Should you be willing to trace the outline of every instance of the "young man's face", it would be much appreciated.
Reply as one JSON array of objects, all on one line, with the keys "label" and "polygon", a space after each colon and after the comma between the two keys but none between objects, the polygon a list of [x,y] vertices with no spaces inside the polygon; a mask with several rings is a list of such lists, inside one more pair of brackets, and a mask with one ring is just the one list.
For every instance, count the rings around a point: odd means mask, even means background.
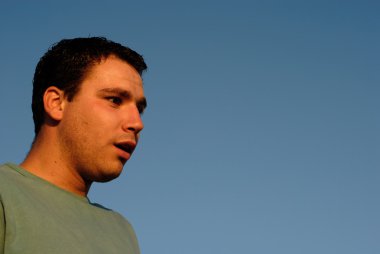
[{"label": "young man's face", "polygon": [[86,181],[106,181],[114,179],[121,173],[123,166],[130,157],[138,141],[139,133],[143,128],[141,113],[146,105],[141,77],[131,65],[113,56],[112,55],[90,69],[84,80],[80,85],[80,89],[71,102],[65,101],[63,113],[63,117],[58,126],[59,144],[62,150],[63,158],[68,167]]}]

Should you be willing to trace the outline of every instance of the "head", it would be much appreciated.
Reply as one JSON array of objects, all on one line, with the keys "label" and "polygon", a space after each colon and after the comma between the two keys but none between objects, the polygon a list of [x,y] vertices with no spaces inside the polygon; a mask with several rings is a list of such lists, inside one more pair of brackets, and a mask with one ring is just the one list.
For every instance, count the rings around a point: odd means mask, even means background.
[{"label": "head", "polygon": [[141,75],[147,67],[142,56],[131,49],[120,44],[101,37],[64,39],[51,47],[40,60],[36,68],[33,81],[33,91],[32,104],[33,118],[35,126],[35,135],[37,136],[45,120],[45,111],[43,101],[43,95],[48,87],[54,86],[63,91],[68,101],[72,101],[80,89],[80,85],[93,66],[99,63],[110,56],[114,56],[130,65]]},{"label": "head", "polygon": [[143,58],[132,50],[117,43],[101,38],[79,38],[68,40],[62,40],[51,48],[41,59],[36,68],[34,79],[33,100],[32,105],[36,136],[32,149],[35,154],[41,151],[51,153],[46,161],[52,161],[64,172],[69,172],[76,179],[81,179],[87,183],[112,180],[120,174],[124,165],[129,159],[138,142],[140,131],[144,128],[141,116],[146,104],[141,74],[146,68]]}]

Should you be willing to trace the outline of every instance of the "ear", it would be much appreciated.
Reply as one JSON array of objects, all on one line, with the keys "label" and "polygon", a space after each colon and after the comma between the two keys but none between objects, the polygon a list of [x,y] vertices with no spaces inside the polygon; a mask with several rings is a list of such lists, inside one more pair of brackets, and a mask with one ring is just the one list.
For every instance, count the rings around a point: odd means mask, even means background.
[{"label": "ear", "polygon": [[62,119],[63,115],[63,111],[65,103],[65,99],[64,92],[60,89],[54,86],[53,86],[46,88],[43,98],[44,108],[47,115],[54,120],[58,121]]}]

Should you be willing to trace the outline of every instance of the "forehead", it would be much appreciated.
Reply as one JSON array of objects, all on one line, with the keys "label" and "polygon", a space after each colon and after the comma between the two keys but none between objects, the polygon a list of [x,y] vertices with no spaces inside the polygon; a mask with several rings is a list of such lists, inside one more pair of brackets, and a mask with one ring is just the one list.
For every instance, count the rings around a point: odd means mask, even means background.
[{"label": "forehead", "polygon": [[100,79],[104,81],[110,81],[108,82],[116,81],[120,82],[127,81],[133,83],[133,84],[142,86],[142,80],[140,75],[132,65],[125,61],[115,56],[111,55],[110,57],[104,58],[97,62],[89,68],[83,80],[92,79]]},{"label": "forehead", "polygon": [[110,56],[98,62],[91,66],[84,77],[79,87],[78,96],[91,96],[95,94],[99,94],[100,91],[115,91],[130,93],[130,98],[137,101],[145,99],[142,79],[139,73],[128,63],[114,56]]}]

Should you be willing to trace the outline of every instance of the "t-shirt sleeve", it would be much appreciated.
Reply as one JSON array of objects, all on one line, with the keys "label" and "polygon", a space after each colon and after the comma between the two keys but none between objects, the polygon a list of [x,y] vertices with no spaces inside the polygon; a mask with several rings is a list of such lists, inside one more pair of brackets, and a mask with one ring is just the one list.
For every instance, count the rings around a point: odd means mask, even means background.
[{"label": "t-shirt sleeve", "polygon": [[2,254],[4,253],[5,243],[5,222],[4,209],[2,201],[0,196],[0,254]]}]

